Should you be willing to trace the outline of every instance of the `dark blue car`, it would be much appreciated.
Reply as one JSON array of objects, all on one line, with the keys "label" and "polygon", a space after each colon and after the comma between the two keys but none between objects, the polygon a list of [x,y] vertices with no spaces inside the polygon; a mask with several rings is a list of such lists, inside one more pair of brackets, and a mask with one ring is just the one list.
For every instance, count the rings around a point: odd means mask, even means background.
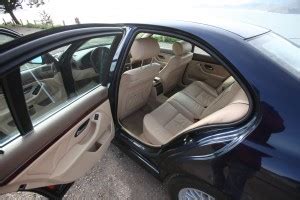
[{"label": "dark blue car", "polygon": [[15,33],[4,29],[0,29],[0,102],[0,193],[19,191],[32,191],[50,198],[62,198],[75,180],[83,176],[103,156],[111,141],[143,166],[156,177],[167,184],[172,199],[273,199],[300,199],[300,138],[299,134],[300,92],[300,52],[299,47],[270,30],[251,25],[231,22],[200,22],[167,21],[141,24],[88,24],[55,28],[20,37]]}]

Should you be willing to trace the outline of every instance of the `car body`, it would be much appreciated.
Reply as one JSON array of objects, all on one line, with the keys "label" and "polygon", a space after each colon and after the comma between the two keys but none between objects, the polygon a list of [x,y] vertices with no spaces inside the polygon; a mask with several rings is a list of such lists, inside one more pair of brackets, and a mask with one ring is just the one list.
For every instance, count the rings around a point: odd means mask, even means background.
[{"label": "car body", "polygon": [[[96,115],[93,110],[109,101],[113,123],[112,131],[116,134],[111,136],[114,144],[133,158],[159,179],[169,183],[171,192],[177,196],[177,190],[190,187],[195,187],[216,198],[251,199],[299,199],[300,195],[299,186],[300,181],[299,126],[299,116],[300,108],[298,104],[300,97],[299,79],[297,74],[290,71],[248,42],[273,33],[269,30],[259,27],[240,23],[210,22],[201,23],[177,21],[173,22],[163,20],[163,22],[111,24],[94,24],[63,27],[45,31],[22,37],[0,46],[0,73],[1,81],[8,106],[20,133],[3,146],[0,157],[1,185],[0,192],[9,192],[17,190],[27,190],[37,192],[49,197],[62,197],[70,186],[69,182],[74,181],[70,174],[64,175],[65,182],[54,176],[48,176],[49,184],[53,179],[54,186],[49,187],[37,178],[38,173],[32,174],[25,170],[35,165],[35,161],[42,157],[49,148],[53,146],[75,128],[84,129],[87,124],[86,118],[90,116],[90,120]],[[216,58],[238,79],[249,98],[251,111],[242,122],[229,124],[215,125],[193,130],[160,147],[152,147],[144,144],[128,134],[120,124],[117,116],[118,94],[121,72],[131,45],[136,35],[141,32],[160,33],[182,38],[204,49]],[[28,113],[23,94],[18,66],[43,52],[50,50],[81,38],[89,38],[96,35],[107,34],[118,33],[118,44],[112,45],[114,49],[109,70],[103,86],[90,92],[85,96],[97,96],[97,102],[90,97],[72,102],[65,107],[63,111],[65,115],[58,113],[59,122],[49,116],[46,129],[42,122],[34,126]],[[79,170],[75,159],[76,164],[69,173],[78,173],[75,179],[83,175],[92,166]],[[68,165],[72,161],[65,160],[60,166]],[[97,111],[101,118],[102,112],[105,108]],[[74,119],[70,116],[79,115]],[[51,136],[52,131],[57,133]]]}]

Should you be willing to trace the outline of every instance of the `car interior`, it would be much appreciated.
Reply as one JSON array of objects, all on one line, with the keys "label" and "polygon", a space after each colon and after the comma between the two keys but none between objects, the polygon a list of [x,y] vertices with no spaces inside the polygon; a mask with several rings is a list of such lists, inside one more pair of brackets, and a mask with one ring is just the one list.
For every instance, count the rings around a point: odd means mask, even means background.
[{"label": "car interior", "polygon": [[[107,99],[107,88],[101,84],[104,79],[105,70],[109,69],[109,62],[111,49],[117,36],[105,35],[94,38],[77,41],[41,55],[30,61],[20,66],[21,77],[26,104],[34,129],[33,137],[27,137],[28,141],[39,142],[45,140],[53,140],[53,133],[60,134],[73,118],[84,116],[53,145],[9,183],[6,188],[1,188],[0,192],[6,191],[16,191],[25,184],[26,189],[71,182],[80,177],[98,161],[104,154],[114,137],[114,123],[110,107],[110,103]],[[132,44],[124,64],[119,82],[117,116],[121,125],[129,135],[144,144],[153,147],[159,147],[190,130],[207,125],[238,122],[246,115],[249,109],[249,102],[246,94],[238,83],[222,64],[200,48],[189,42],[171,36],[147,33],[139,33]],[[1,89],[0,94],[0,146],[14,149],[14,145],[5,145],[15,137],[20,135],[12,117],[4,95]],[[94,104],[98,105],[85,116],[84,112],[88,106]],[[23,158],[13,159],[13,164],[24,158],[17,151],[16,155]]]},{"label": "car interior", "polygon": [[[149,33],[139,33],[134,40],[124,66],[120,81],[118,95],[118,107],[117,114],[120,123],[129,134],[143,143],[152,146],[160,146],[169,142],[186,131],[206,125],[235,122],[243,118],[249,110],[249,102],[245,93],[239,84],[219,62],[202,49],[186,41],[173,37]],[[21,66],[21,72],[25,99],[28,106],[28,111],[35,124],[52,108],[59,107],[70,101],[72,94],[68,94],[64,88],[63,79],[57,62],[67,49],[70,49],[70,45],[61,48],[37,58]],[[69,55],[68,63],[61,63],[70,66],[75,88],[74,89],[77,95],[85,92],[99,84],[103,72],[101,67],[94,67],[106,64],[105,55],[109,54],[109,44],[113,40],[112,36],[105,39],[96,38],[71,46],[75,49]],[[17,130],[9,111],[3,94],[0,90],[0,99],[1,103],[0,110],[0,139],[7,140],[7,137],[12,137]]]},{"label": "car interior", "polygon": [[121,124],[127,131],[132,136],[145,144],[152,146],[160,146],[166,144],[176,137],[189,130],[207,125],[236,122],[242,119],[247,113],[249,109],[249,102],[246,94],[238,83],[222,64],[200,48],[186,41],[167,36],[147,33],[141,33],[136,36],[129,52],[119,86],[118,101],[118,117]]},{"label": "car interior", "polygon": [[[19,66],[24,95],[29,116],[34,128],[28,136],[21,137],[15,124],[5,97],[8,89],[0,91],[0,145],[5,153],[1,158],[1,162],[5,169],[1,168],[1,175],[10,173],[15,167],[6,167],[10,161],[18,169],[36,150],[48,146],[42,153],[6,185],[0,188],[0,193],[4,193],[27,189],[38,188],[46,186],[70,183],[81,177],[101,159],[109,146],[115,134],[110,105],[107,95],[107,88],[101,84],[104,78],[104,70],[109,68],[110,53],[115,41],[116,35],[105,34],[92,38],[81,39],[38,56],[31,60]],[[2,81],[0,87],[5,87]],[[61,136],[56,142],[57,135]],[[55,143],[51,144],[54,139]]]},{"label": "car interior", "polygon": [[[115,36],[108,36],[104,38],[94,38],[87,41],[80,41],[74,44],[64,46],[37,57],[30,61],[23,64],[20,68],[24,95],[30,116],[34,124],[36,124],[49,114],[49,111],[56,110],[70,102],[74,96],[78,96],[99,85],[103,78],[101,65],[106,64],[109,52],[110,44],[113,40]],[[5,100],[1,85],[0,86],[0,124],[0,146],[18,134],[18,131]],[[69,66],[70,71],[66,73],[72,73],[72,77],[74,85],[73,90],[74,94],[68,94],[64,86],[61,70],[66,68],[59,65],[65,66]],[[60,59],[66,51],[65,59]]]}]

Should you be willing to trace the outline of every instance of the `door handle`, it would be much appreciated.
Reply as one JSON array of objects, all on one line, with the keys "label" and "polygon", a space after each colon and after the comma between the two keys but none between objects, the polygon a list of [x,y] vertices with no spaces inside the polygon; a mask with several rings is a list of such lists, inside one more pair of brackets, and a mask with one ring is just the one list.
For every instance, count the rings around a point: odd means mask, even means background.
[{"label": "door handle", "polygon": [[79,136],[86,128],[90,120],[91,119],[87,119],[77,130],[75,134],[75,137]]},{"label": "door handle", "polygon": [[204,67],[208,70],[213,71],[213,67],[209,65],[205,64]]},{"label": "door handle", "polygon": [[164,59],[166,58],[162,55],[161,55],[156,56],[160,59]]}]

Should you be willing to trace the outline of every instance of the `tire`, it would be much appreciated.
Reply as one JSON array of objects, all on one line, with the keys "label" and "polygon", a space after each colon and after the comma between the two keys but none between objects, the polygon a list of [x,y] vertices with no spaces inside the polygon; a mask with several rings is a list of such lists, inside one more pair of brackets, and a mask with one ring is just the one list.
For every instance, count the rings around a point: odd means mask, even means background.
[{"label": "tire", "polygon": [[[228,199],[223,193],[212,186],[209,185],[201,181],[196,180],[194,179],[179,175],[170,178],[167,183],[168,191],[171,198],[171,200],[182,200],[179,198],[187,195],[192,198],[189,199],[197,199],[202,200],[201,195],[203,195],[207,197],[212,197],[208,200],[224,200]],[[203,200],[205,199],[207,198],[203,198]],[[189,198],[184,198],[187,199]]]}]

